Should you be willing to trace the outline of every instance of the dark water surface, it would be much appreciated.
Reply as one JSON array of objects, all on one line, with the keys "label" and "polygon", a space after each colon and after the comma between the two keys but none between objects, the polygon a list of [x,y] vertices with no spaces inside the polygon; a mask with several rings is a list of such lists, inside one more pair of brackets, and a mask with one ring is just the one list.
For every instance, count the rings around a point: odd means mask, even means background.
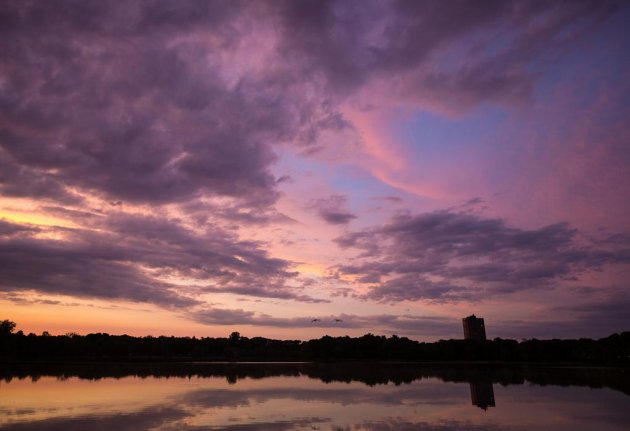
[{"label": "dark water surface", "polygon": [[0,430],[229,430],[233,431],[260,430],[280,431],[289,430],[429,430],[628,430],[630,426],[630,370],[610,368],[566,368],[482,366],[477,365],[439,366],[399,364],[382,365],[376,364],[99,364],[67,365],[41,364],[37,366],[0,365]]}]

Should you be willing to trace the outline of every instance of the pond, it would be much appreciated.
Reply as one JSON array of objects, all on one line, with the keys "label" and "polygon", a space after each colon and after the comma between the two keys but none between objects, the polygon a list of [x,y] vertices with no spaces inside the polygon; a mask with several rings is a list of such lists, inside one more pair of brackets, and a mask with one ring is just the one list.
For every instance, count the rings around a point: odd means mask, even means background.
[{"label": "pond", "polygon": [[245,364],[196,364],[53,364],[2,366],[0,373],[0,430],[227,430],[234,431],[257,430],[368,430],[372,431],[405,430],[591,430],[627,430],[630,423],[630,391],[629,370],[621,368],[518,367],[467,365],[450,366],[402,364]]}]

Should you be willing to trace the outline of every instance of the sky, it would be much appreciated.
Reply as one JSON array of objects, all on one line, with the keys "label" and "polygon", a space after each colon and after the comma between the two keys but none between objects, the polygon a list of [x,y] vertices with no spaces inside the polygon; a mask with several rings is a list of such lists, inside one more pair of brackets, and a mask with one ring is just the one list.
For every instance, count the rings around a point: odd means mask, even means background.
[{"label": "sky", "polygon": [[630,3],[622,1],[165,1],[1,1],[0,6],[0,318],[13,320],[24,333],[102,332],[133,335],[226,336],[236,330],[244,336],[301,339],[370,333],[432,340],[463,337],[461,318],[473,313],[485,319],[488,338],[602,337],[630,329],[630,28]]}]

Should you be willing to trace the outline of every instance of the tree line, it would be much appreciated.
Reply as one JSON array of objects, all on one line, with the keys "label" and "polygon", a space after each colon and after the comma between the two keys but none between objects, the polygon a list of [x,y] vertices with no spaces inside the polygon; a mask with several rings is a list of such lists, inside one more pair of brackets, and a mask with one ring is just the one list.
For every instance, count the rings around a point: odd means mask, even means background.
[{"label": "tree line", "polygon": [[358,337],[337,337],[325,336],[307,341],[293,340],[278,340],[261,337],[247,338],[234,331],[229,337],[220,338],[204,337],[184,337],[111,335],[106,333],[51,335],[45,332],[40,335],[15,332],[16,324],[6,319],[0,323],[0,361],[7,362],[56,360],[63,361],[311,361],[396,361],[423,362],[513,362],[608,364],[630,365],[630,332],[615,333],[607,337],[596,340],[584,338],[574,339],[524,340],[520,341],[497,338],[485,341],[451,339],[434,342],[421,342],[394,335],[390,337],[368,334]]}]

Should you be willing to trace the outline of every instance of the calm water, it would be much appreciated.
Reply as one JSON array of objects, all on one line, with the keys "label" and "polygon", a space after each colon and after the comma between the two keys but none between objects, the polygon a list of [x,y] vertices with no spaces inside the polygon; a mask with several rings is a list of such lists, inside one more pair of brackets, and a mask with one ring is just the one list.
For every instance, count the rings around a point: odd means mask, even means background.
[{"label": "calm water", "polygon": [[0,397],[0,430],[229,430],[233,431],[250,430],[441,430],[628,430],[630,425],[630,388],[627,369],[556,368],[436,367],[363,365],[269,364],[180,364],[176,365],[41,366],[36,370],[21,367],[1,370]]}]

